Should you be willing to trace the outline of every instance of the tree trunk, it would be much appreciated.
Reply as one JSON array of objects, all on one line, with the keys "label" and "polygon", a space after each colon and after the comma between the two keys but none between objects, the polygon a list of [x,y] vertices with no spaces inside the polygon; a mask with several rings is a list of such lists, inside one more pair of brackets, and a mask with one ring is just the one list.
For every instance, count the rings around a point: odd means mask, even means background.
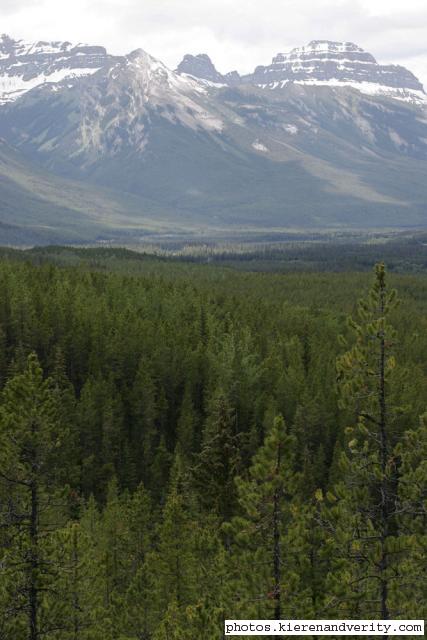
[{"label": "tree trunk", "polygon": [[[380,594],[381,616],[384,620],[389,619],[388,598],[388,579],[386,573],[388,566],[388,561],[387,540],[389,533],[389,519],[390,495],[389,484],[387,476],[388,450],[386,397],[385,376],[386,349],[384,332],[382,331],[380,335],[379,376],[379,399],[380,447],[381,473],[381,484],[380,488],[381,494],[381,531],[380,535],[381,553],[381,557],[379,565],[380,569]],[[385,308],[385,291],[384,282],[380,281],[380,310],[381,316],[384,316]]]},{"label": "tree trunk", "polygon": [[73,592],[72,596],[73,616],[73,640],[79,640],[80,626],[80,618],[79,614],[80,610],[80,605],[78,589],[79,579],[79,573],[78,569],[79,561],[77,531],[74,529],[72,533],[72,555],[73,577]]},{"label": "tree trunk", "polygon": [[279,527],[280,515],[279,497],[277,490],[274,497],[273,528],[274,528],[273,535],[274,539],[273,554],[274,585],[274,599],[275,601],[274,616],[276,620],[281,620],[281,556],[280,533]]},{"label": "tree trunk", "polygon": [[[280,510],[281,488],[277,487],[274,492],[273,503],[273,564],[274,586],[274,620],[281,620],[282,611],[281,608],[281,553],[280,530],[281,508]],[[277,454],[276,474],[279,475],[281,463],[281,448],[279,443]],[[277,640],[280,636],[276,636]]]},{"label": "tree trunk", "polygon": [[38,575],[38,490],[36,482],[33,480],[31,483],[31,504],[30,527],[30,564],[29,587],[29,640],[38,640],[38,584],[37,586]]}]

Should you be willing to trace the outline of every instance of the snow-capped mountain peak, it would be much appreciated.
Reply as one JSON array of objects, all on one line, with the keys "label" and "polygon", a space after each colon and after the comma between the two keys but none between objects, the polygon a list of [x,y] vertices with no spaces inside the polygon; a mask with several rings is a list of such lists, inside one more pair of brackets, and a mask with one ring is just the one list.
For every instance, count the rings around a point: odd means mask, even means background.
[{"label": "snow-capped mountain peak", "polygon": [[81,44],[74,45],[70,42],[56,41],[52,42],[40,41],[32,43],[21,40],[15,40],[4,34],[0,38],[0,104],[12,102],[31,89],[46,83],[56,83],[69,79],[73,79],[90,75],[104,67],[114,64],[119,58],[109,55],[104,47]]},{"label": "snow-capped mountain peak", "polygon": [[145,101],[150,101],[151,104],[161,104],[169,101],[169,104],[179,104],[183,96],[190,96],[195,97],[206,94],[205,90],[196,79],[185,75],[180,75],[168,68],[165,64],[140,48],[129,54],[121,61],[111,67],[108,73],[110,78],[116,81],[117,86],[125,90],[127,86],[141,95]]},{"label": "snow-capped mountain peak", "polygon": [[[108,55],[104,48],[60,42],[25,43],[3,36],[0,41],[0,79],[16,85],[2,89],[8,102],[0,108],[0,136],[26,161],[64,177],[96,183],[118,193],[137,215],[158,217],[164,209],[174,225],[212,224],[218,231],[223,223],[234,228],[255,224],[261,229],[325,225],[396,226],[403,219],[413,227],[425,222],[427,154],[427,109],[391,99],[378,99],[377,93],[414,102],[425,98],[421,83],[405,68],[378,64],[372,55],[351,42],[313,41],[304,46],[275,56],[271,64],[243,78],[234,73],[222,76],[219,84],[214,65],[205,54],[184,58],[186,66],[174,71],[141,48],[119,58]],[[24,178],[29,219],[38,221],[31,182]],[[0,201],[10,202],[10,183],[0,180]],[[120,223],[129,231],[129,224],[120,213]],[[101,208],[100,219],[110,221]],[[11,215],[18,210],[14,201]],[[18,205],[22,203],[20,185]]]},{"label": "snow-capped mountain peak", "polygon": [[374,57],[357,45],[351,42],[339,42],[323,40],[314,40],[304,46],[295,48],[287,53],[280,53],[273,59],[273,63],[279,63],[288,60],[297,60],[306,56],[313,56],[317,59],[322,56],[332,58],[339,58],[346,54],[351,59],[366,62],[376,63]]},{"label": "snow-capped mountain peak", "polygon": [[[60,53],[69,52],[73,47],[72,43],[67,41],[57,41],[49,42],[45,41],[29,42],[22,40],[15,40],[11,38],[6,34],[2,34],[0,37],[0,52],[1,58],[16,57],[18,58],[23,56],[34,55],[55,55]],[[81,47],[86,45],[77,45]]]},{"label": "snow-capped mountain peak", "polygon": [[253,74],[245,78],[263,88],[273,89],[282,88],[290,82],[298,84],[339,87],[352,87],[371,95],[383,95],[394,98],[417,103],[427,101],[423,86],[411,72],[402,66],[379,64],[373,56],[352,42],[339,42],[323,40],[315,40],[304,46],[293,49],[286,53],[279,53],[273,58],[271,66],[258,66]]},{"label": "snow-capped mountain peak", "polygon": [[100,157],[113,158],[131,148],[139,155],[145,152],[154,123],[160,127],[178,124],[195,132],[202,130],[211,133],[220,133],[223,128],[223,122],[207,101],[206,90],[194,80],[180,76],[142,49],[137,49],[114,64],[81,82],[77,93],[73,87],[64,90],[62,104],[68,114],[74,114],[78,104],[79,118],[78,130],[69,141],[71,157],[85,157],[86,167],[98,161]]},{"label": "snow-capped mountain peak", "polygon": [[170,69],[163,63],[149,54],[144,50],[140,48],[126,56],[126,66],[134,71],[139,81],[143,82],[146,91],[155,90],[161,87],[170,89],[175,88],[194,90],[195,85],[184,78],[182,78]]}]

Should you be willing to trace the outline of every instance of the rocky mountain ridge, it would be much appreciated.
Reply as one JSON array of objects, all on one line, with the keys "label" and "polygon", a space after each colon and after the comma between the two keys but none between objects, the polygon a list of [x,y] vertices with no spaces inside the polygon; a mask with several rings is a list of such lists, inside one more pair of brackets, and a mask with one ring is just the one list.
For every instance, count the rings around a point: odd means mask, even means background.
[{"label": "rocky mountain ridge", "polygon": [[[418,104],[427,104],[427,98],[422,83],[407,69],[398,65],[381,65],[372,55],[353,43],[318,40],[294,49],[287,53],[279,53],[274,56],[270,65],[256,67],[253,73],[241,76],[236,70],[222,75],[207,54],[186,55],[176,69],[177,74],[197,81],[207,87],[218,88],[226,86],[235,87],[248,84],[264,89],[274,90],[281,89],[290,83],[317,86],[350,87],[369,95],[380,95]],[[12,102],[28,91],[43,84],[56,84],[92,75],[101,69],[105,70],[124,62],[130,56],[112,56],[104,47],[59,41],[51,42],[40,41],[33,43],[16,40],[4,34],[0,38],[0,105]]]},{"label": "rocky mountain ridge", "polygon": [[187,53],[175,71],[179,74],[189,76],[197,80],[205,81],[210,85],[219,87],[226,86],[237,86],[241,81],[241,77],[237,71],[230,72],[224,75],[218,72],[209,56],[206,54],[191,55]]},{"label": "rocky mountain ridge", "polygon": [[273,58],[272,64],[266,67],[259,66],[250,78],[251,82],[259,86],[274,89],[290,83],[337,86],[349,86],[372,95],[386,95],[399,99],[421,101],[426,98],[422,84],[410,71],[399,65],[380,65],[372,55],[353,43],[348,42],[312,41],[306,47],[296,48],[287,54],[280,53]]},{"label": "rocky mountain ridge", "polygon": [[418,104],[427,103],[427,98],[422,83],[407,69],[398,65],[380,65],[373,56],[352,42],[338,42],[318,40],[310,42],[307,46],[292,49],[289,53],[280,53],[273,57],[271,65],[257,67],[253,73],[237,78],[219,74],[210,59],[204,54],[193,56],[187,55],[176,70],[180,73],[187,73],[199,78],[230,85],[243,84],[255,85],[263,89],[281,89],[290,83],[316,86],[351,87],[370,95],[381,95]]},{"label": "rocky mountain ridge", "polygon": [[[312,44],[296,57],[277,56],[270,72],[258,67],[259,78],[220,75],[207,55],[188,56],[176,72],[140,48],[120,58],[111,56],[103,49],[65,43],[41,43],[31,46],[2,38],[1,60],[6,69],[28,67],[21,77],[23,84],[33,72],[33,84],[7,96],[0,108],[0,135],[6,145],[0,169],[0,223],[13,224],[15,215],[44,228],[43,234],[50,234],[58,202],[58,227],[72,218],[74,188],[62,186],[69,183],[86,185],[81,193],[91,199],[91,218],[84,231],[69,228],[69,233],[92,234],[105,227],[105,238],[123,227],[129,235],[137,228],[139,234],[146,223],[172,229],[225,229],[354,228],[427,226],[426,210],[427,192],[427,119],[423,92],[412,76],[393,70],[387,86],[366,77],[365,66],[379,72],[372,56],[349,44]],[[298,73],[305,79],[265,83],[264,75]],[[106,189],[117,196],[118,206],[106,218]],[[340,80],[325,77],[333,54],[333,75],[339,66],[345,74]],[[84,195],[77,205],[76,228],[81,226]],[[400,94],[376,92],[378,85],[394,92],[409,91],[410,101]],[[16,152],[16,169],[11,173],[6,157]],[[61,204],[61,194],[66,187],[70,197],[65,211]],[[33,193],[38,193],[37,216],[32,212]],[[63,74],[57,82],[51,82],[54,67]]]},{"label": "rocky mountain ridge", "polygon": [[69,42],[49,42],[41,41],[34,43],[29,43],[22,40],[15,40],[4,34],[0,36],[0,105],[14,101],[27,92],[34,88],[46,83],[56,84],[68,80],[90,75],[102,68],[111,66],[123,58],[109,55],[104,47],[81,44],[74,45]]}]

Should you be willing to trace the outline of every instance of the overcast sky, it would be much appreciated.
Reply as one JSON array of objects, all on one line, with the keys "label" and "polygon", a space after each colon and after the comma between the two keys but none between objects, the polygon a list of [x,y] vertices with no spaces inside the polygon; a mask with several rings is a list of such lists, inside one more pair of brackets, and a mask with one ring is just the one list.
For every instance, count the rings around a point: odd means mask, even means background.
[{"label": "overcast sky", "polygon": [[304,44],[313,39],[350,40],[369,50],[381,63],[397,63],[408,67],[427,85],[427,0],[303,0],[12,0],[0,0],[1,31],[13,37],[31,40],[66,40],[105,45],[111,53],[126,53],[141,47],[174,69],[185,53],[208,53],[220,71],[225,72],[235,69],[241,72],[250,72],[257,64],[268,64],[276,53]]}]

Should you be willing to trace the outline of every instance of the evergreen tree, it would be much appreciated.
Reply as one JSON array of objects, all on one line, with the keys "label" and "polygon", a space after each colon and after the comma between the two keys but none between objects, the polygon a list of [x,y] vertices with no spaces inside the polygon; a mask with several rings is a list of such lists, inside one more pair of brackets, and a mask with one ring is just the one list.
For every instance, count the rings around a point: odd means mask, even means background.
[{"label": "evergreen tree", "polygon": [[154,532],[153,539],[154,550],[147,555],[145,566],[152,601],[151,612],[157,620],[169,615],[170,607],[176,607],[180,613],[197,600],[197,558],[195,552],[195,542],[197,538],[198,528],[195,499],[188,481],[188,472],[181,457],[178,452],[171,474],[171,483],[164,507],[161,515],[161,519]]},{"label": "evergreen tree", "polygon": [[244,617],[267,618],[271,615],[276,619],[281,619],[292,598],[296,598],[297,594],[291,592],[290,588],[292,568],[295,564],[292,555],[295,551],[285,546],[293,516],[292,503],[297,485],[297,478],[294,470],[295,458],[295,438],[288,433],[283,418],[279,415],[274,421],[273,426],[253,460],[247,479],[237,478],[238,500],[243,515],[233,518],[231,525],[224,525],[225,531],[233,534],[236,550],[235,554],[236,574],[241,574],[236,583],[236,600],[240,600],[242,609],[245,613]]},{"label": "evergreen tree", "polygon": [[[49,612],[42,606],[44,593],[52,587],[57,569],[51,566],[49,555],[51,540],[60,513],[56,507],[58,498],[53,495],[53,490],[59,474],[57,455],[67,435],[58,420],[59,412],[51,379],[45,379],[36,355],[32,354],[28,357],[26,370],[10,380],[4,389],[0,414],[0,509],[1,525],[6,531],[5,545],[1,565],[4,583],[1,618],[5,621],[7,632],[10,636],[37,640],[54,625]],[[24,620],[26,620],[26,631],[24,636]]]},{"label": "evergreen tree", "polygon": [[91,538],[92,530],[86,530],[86,516],[83,512],[81,521],[72,520],[63,529],[56,531],[52,538],[49,556],[50,560],[62,568],[56,577],[54,590],[44,594],[44,607],[51,612],[55,612],[55,626],[47,636],[53,640],[91,640],[96,637],[97,620],[100,610],[100,583],[99,566],[97,562],[97,555],[94,551],[95,540]]},{"label": "evergreen tree", "polygon": [[191,394],[191,388],[187,385],[186,385],[180,411],[177,427],[177,435],[176,439],[182,452],[184,452],[186,456],[190,456],[193,454],[195,447],[195,434],[197,422],[197,418],[194,407]]},{"label": "evergreen tree", "polygon": [[224,391],[220,388],[213,398],[209,415],[204,430],[201,451],[195,458],[193,472],[195,483],[202,505],[209,511],[213,511],[226,520],[232,516],[236,500],[236,492],[234,480],[238,473],[241,466],[240,444],[241,436],[236,431],[236,420],[235,411]]},{"label": "evergreen tree", "polygon": [[126,578],[126,582],[123,600],[123,605],[118,613],[121,632],[127,637],[143,640],[148,640],[150,631],[152,598],[148,576],[146,560],[148,555],[152,549],[151,543],[153,531],[151,502],[150,497],[144,487],[140,485],[129,500],[127,506],[128,532],[128,553],[130,562]]},{"label": "evergreen tree", "polygon": [[349,407],[355,416],[354,426],[348,428],[346,446],[341,456],[340,465],[342,479],[331,494],[329,520],[330,540],[333,558],[330,586],[335,598],[331,597],[331,607],[348,616],[387,619],[391,616],[390,603],[391,584],[399,577],[399,560],[402,549],[397,527],[397,491],[399,476],[394,449],[396,443],[395,424],[399,411],[390,392],[395,368],[394,349],[396,333],[389,321],[390,312],[396,307],[396,292],[387,288],[384,264],[375,267],[375,279],[367,299],[359,302],[358,321],[350,319],[349,324],[355,335],[355,341],[348,351],[337,359],[338,378],[342,408]]},{"label": "evergreen tree", "polygon": [[159,411],[160,408],[157,397],[156,386],[153,380],[153,374],[150,367],[145,358],[141,358],[138,367],[131,391],[130,395],[131,431],[130,435],[132,448],[135,453],[135,459],[138,463],[140,467],[139,472],[139,478],[147,484],[149,481],[149,466],[152,459],[155,444],[157,444],[158,434],[157,424]]},{"label": "evergreen tree", "polygon": [[[404,305],[397,307],[390,297],[382,267],[378,267],[375,288],[350,327],[354,334],[338,362],[339,407],[335,363],[344,309],[353,307],[353,292],[365,286],[365,273],[262,275],[174,261],[173,268],[165,261],[123,251],[48,248],[29,251],[0,261],[0,389],[0,470],[0,639],[9,640],[86,640],[223,639],[223,617],[382,617],[423,618],[426,613],[426,433],[425,402],[427,347],[425,281],[417,275],[398,275]],[[35,349],[41,362],[29,368],[28,354]],[[400,337],[397,342],[390,324],[391,317]],[[29,614],[35,610],[37,621],[31,628]],[[283,414],[289,432],[277,417]],[[41,368],[52,378],[44,381]],[[393,368],[395,353],[400,365]]]},{"label": "evergreen tree", "polygon": [[392,585],[390,597],[393,604],[393,609],[399,617],[404,617],[416,619],[425,619],[427,615],[427,460],[427,413],[421,417],[418,427],[407,431],[402,440],[396,448],[396,455],[400,462],[400,474],[398,494],[398,520],[399,532],[405,552],[399,568],[400,579],[395,581]]}]

